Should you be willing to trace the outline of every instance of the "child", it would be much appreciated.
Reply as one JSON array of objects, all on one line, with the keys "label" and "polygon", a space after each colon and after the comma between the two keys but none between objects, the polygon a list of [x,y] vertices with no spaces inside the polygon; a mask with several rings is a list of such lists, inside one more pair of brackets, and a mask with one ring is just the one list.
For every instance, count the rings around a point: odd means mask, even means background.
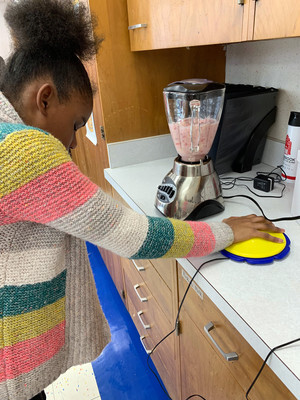
[{"label": "child", "polygon": [[86,251],[85,240],[128,258],[191,257],[204,255],[221,250],[233,242],[242,241],[255,236],[278,242],[280,240],[261,230],[283,232],[270,222],[259,216],[233,217],[217,223],[189,222],[143,216],[117,203],[81,173],[69,156],[69,149],[76,147],[76,131],[85,125],[92,111],[93,97],[91,84],[81,60],[89,60],[96,50],[99,40],[92,37],[92,23],[87,10],[81,3],[74,8],[72,0],[19,0],[8,5],[5,17],[13,35],[15,48],[5,67],[1,78],[0,95],[0,353],[0,400],[27,400],[33,397],[45,398],[41,391],[71,366],[91,361],[97,357],[110,339],[110,330],[100,307]]}]

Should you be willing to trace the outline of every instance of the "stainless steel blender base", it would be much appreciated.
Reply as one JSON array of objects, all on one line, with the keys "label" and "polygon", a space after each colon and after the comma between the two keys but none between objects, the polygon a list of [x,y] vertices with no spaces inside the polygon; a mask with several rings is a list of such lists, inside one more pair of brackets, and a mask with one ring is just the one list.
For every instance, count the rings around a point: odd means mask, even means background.
[{"label": "stainless steel blender base", "polygon": [[220,212],[224,210],[224,201],[222,196],[222,192],[218,176],[214,169],[212,161],[209,159],[193,164],[182,163],[179,156],[174,161],[173,169],[166,175],[158,189],[155,202],[156,208],[165,216],[182,220],[186,219],[197,220]]}]

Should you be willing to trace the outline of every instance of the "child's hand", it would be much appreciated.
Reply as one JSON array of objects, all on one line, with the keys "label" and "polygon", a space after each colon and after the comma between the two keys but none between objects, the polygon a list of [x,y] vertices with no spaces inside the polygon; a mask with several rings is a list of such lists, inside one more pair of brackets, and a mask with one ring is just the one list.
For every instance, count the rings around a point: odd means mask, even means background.
[{"label": "child's hand", "polygon": [[223,220],[223,222],[229,225],[233,231],[234,237],[234,243],[240,242],[256,237],[268,240],[277,243],[281,243],[284,241],[282,239],[275,237],[264,231],[274,232],[279,233],[283,233],[285,229],[277,228],[274,224],[263,217],[252,214],[247,216],[239,217],[231,217]]}]

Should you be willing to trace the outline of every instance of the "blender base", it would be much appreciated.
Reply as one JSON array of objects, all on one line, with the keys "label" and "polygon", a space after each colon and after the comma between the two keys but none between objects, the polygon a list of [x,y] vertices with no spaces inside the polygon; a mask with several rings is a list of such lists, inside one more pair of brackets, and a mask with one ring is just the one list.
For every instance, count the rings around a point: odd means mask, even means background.
[{"label": "blender base", "polygon": [[198,163],[189,164],[182,162],[179,156],[174,161],[173,169],[166,175],[158,189],[155,202],[156,207],[165,217],[180,219],[198,220],[220,212],[224,210],[224,201],[222,196],[222,192],[218,176],[214,169],[212,160],[208,158]]},{"label": "blender base", "polygon": [[224,211],[225,207],[224,206],[220,201],[216,200],[207,200],[203,202],[185,219],[187,219],[193,221],[195,221],[200,220],[209,216],[214,215],[223,211]]}]

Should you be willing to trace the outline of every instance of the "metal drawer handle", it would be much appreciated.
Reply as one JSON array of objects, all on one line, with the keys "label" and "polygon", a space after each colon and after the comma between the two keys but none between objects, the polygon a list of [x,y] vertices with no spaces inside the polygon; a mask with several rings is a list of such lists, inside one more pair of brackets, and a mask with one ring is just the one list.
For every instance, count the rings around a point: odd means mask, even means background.
[{"label": "metal drawer handle", "polygon": [[141,316],[143,313],[142,309],[141,311],[137,311],[139,312],[137,313],[140,321],[144,329],[150,329],[151,327],[150,325],[146,324],[144,324],[144,323]]},{"label": "metal drawer handle", "polygon": [[143,347],[147,354],[149,354],[153,351],[152,350],[148,350],[145,346],[143,340],[147,337],[143,336],[140,336],[140,340]]},{"label": "metal drawer handle", "polygon": [[128,30],[132,30],[140,28],[146,28],[147,26],[147,24],[135,24],[137,25],[132,25],[128,27]]},{"label": "metal drawer handle", "polygon": [[135,286],[134,284],[134,289],[138,297],[141,302],[145,302],[149,300],[145,297],[141,297],[138,292],[138,290],[137,290],[140,286],[141,285],[137,284]]},{"label": "metal drawer handle", "polygon": [[143,266],[141,267],[138,266],[134,260],[132,260],[133,263],[135,267],[138,271],[144,271],[145,269]]},{"label": "metal drawer handle", "polygon": [[215,328],[213,323],[211,322],[209,322],[204,328],[204,330],[212,342],[218,350],[226,360],[227,361],[231,361],[238,360],[238,356],[236,352],[225,353],[216,342],[212,337],[209,332],[213,329]]}]

